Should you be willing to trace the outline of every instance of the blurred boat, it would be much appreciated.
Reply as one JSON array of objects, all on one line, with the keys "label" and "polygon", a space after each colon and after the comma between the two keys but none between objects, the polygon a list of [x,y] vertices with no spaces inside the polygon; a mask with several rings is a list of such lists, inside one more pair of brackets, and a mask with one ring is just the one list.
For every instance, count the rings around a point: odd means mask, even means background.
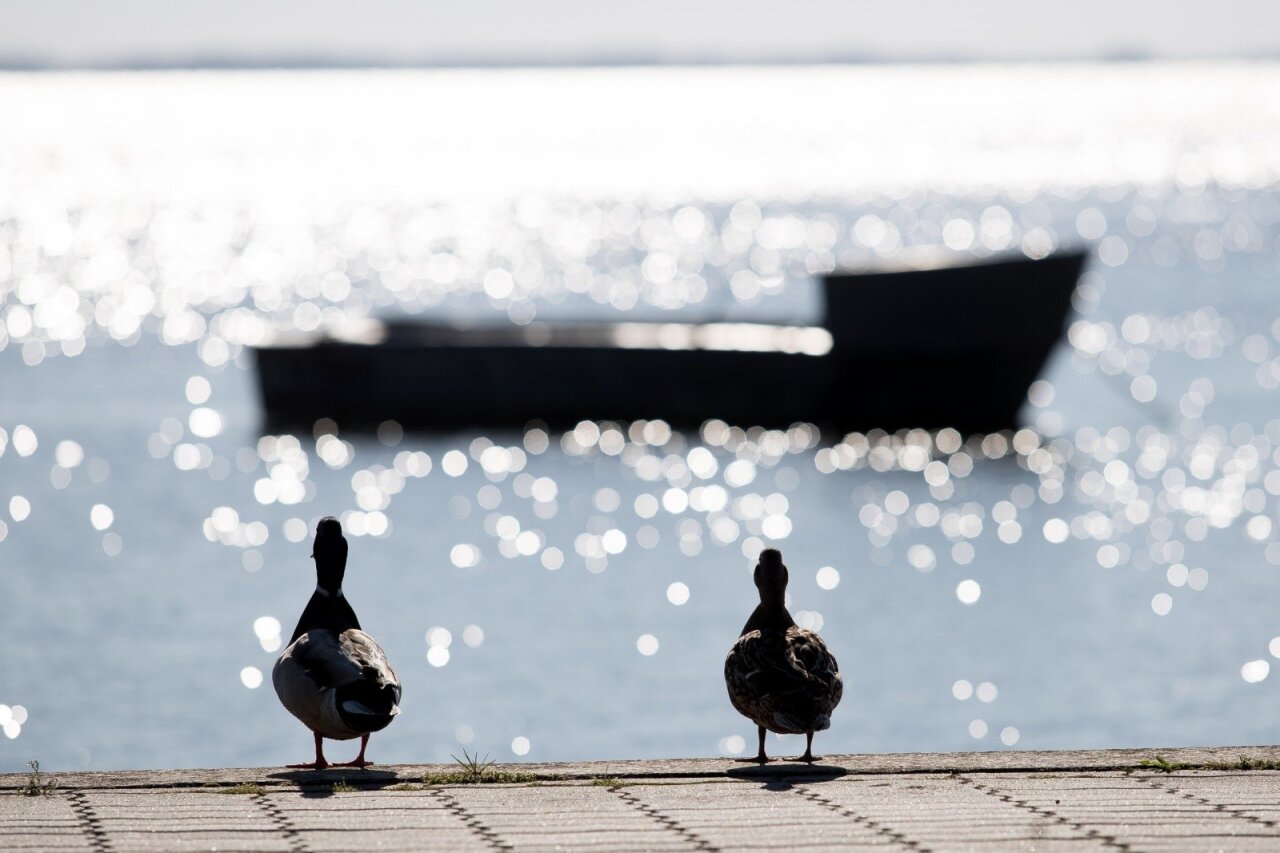
[{"label": "blurred boat", "polygon": [[881,270],[830,274],[824,278],[825,324],[810,327],[738,323],[543,323],[464,326],[406,320],[370,321],[358,330],[276,340],[254,351],[268,430],[304,427],[328,417],[344,428],[366,428],[391,419],[408,428],[444,430],[478,427],[520,427],[536,419],[553,426],[571,426],[581,420],[661,419],[687,427],[715,417],[732,424],[779,427],[802,421],[845,430],[954,427],[967,433],[1016,427],[1019,408],[1061,332],[1087,253],[1073,250],[1034,260],[1020,256],[945,264],[920,258]]}]

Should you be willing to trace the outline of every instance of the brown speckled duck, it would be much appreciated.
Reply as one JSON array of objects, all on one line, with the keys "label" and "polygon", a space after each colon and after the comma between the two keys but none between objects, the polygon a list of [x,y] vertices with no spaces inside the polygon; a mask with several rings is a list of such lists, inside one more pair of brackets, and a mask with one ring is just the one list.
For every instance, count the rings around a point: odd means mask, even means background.
[{"label": "brown speckled duck", "polygon": [[317,587],[303,613],[288,645],[273,668],[273,684],[284,707],[313,731],[316,754],[315,762],[289,766],[321,770],[331,765],[323,755],[322,738],[341,740],[361,738],[359,756],[353,761],[338,766],[368,767],[365,754],[370,734],[386,727],[400,711],[401,684],[378,643],[361,629],[354,611],[341,590],[349,548],[338,520],[328,516],[318,523],[313,549],[317,572]]},{"label": "brown speckled duck", "polygon": [[810,763],[819,759],[811,754],[813,733],[830,728],[831,715],[841,698],[843,688],[837,662],[817,633],[798,627],[784,605],[788,572],[777,549],[764,549],[753,573],[761,602],[742,629],[741,635],[725,658],[725,680],[733,707],[758,725],[759,749],[756,757],[744,760],[766,764],[765,742],[766,730],[782,734],[806,734],[806,752],[799,760]]}]

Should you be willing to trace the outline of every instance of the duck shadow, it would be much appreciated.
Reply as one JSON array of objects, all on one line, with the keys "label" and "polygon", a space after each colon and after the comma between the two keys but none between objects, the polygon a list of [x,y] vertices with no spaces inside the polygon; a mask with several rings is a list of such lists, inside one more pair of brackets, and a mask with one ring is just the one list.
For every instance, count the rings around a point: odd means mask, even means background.
[{"label": "duck shadow", "polygon": [[748,765],[732,768],[725,771],[728,777],[746,781],[759,781],[764,783],[763,789],[773,791],[789,791],[795,784],[814,784],[833,780],[848,774],[848,769],[839,766],[819,764],[808,765],[804,763],[784,761],[762,765]]},{"label": "duck shadow", "polygon": [[392,771],[351,768],[319,770],[290,770],[274,773],[266,774],[268,778],[281,780],[295,784],[304,798],[326,798],[346,790],[360,791],[379,790],[405,781]]}]

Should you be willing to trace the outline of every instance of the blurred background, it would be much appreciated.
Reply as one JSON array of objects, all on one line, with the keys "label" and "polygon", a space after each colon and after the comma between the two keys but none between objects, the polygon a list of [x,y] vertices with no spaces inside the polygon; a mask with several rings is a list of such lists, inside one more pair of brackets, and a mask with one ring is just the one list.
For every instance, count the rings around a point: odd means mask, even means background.
[{"label": "blurred background", "polygon": [[[1280,489],[1280,98],[1280,7],[1247,0],[1172,12],[1168,3],[950,4],[655,2],[633,7],[594,3],[222,2],[0,0],[0,425],[0,770],[258,765],[309,759],[312,740],[272,695],[269,671],[314,585],[309,538],[320,515],[340,515],[352,545],[346,593],[405,681],[404,714],[369,747],[373,761],[447,761],[464,750],[509,761],[743,754],[754,728],[728,706],[722,659],[757,600],[749,571],[761,547],[780,547],[791,570],[790,607],[800,624],[820,630],[841,662],[847,690],[820,753],[1275,743]],[[818,275],[886,263],[917,247],[944,247],[960,259],[1084,246],[1093,249],[1063,340],[1027,399],[1020,431],[976,437],[945,430],[840,435],[712,421],[686,432],[659,422],[584,422],[572,430],[410,435],[391,422],[367,436],[327,423],[297,434],[263,435],[250,348],[272,336],[375,315],[529,323],[535,319],[743,320],[806,324],[821,318]]]}]

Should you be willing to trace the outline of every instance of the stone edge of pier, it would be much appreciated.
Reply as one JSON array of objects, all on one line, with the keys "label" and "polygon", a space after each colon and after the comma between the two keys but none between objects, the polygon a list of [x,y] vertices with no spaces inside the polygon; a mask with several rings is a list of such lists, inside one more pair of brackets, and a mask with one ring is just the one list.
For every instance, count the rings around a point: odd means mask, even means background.
[{"label": "stone edge of pier", "polygon": [[[690,780],[781,778],[797,779],[870,774],[1035,773],[1143,770],[1147,771],[1280,769],[1280,746],[1229,746],[1129,749],[830,755],[811,766],[782,759],[762,766],[720,758],[652,759],[578,762],[493,764],[488,772],[509,775],[516,783],[608,780],[633,783],[659,779]],[[379,788],[402,783],[413,784],[457,775],[462,769],[458,764],[373,765],[368,768],[334,767],[322,771],[290,769],[285,767],[95,771],[42,771],[42,777],[64,789],[206,788],[242,785],[306,787],[344,783],[359,788]],[[27,786],[30,773],[0,773],[0,792],[7,793]]]}]

